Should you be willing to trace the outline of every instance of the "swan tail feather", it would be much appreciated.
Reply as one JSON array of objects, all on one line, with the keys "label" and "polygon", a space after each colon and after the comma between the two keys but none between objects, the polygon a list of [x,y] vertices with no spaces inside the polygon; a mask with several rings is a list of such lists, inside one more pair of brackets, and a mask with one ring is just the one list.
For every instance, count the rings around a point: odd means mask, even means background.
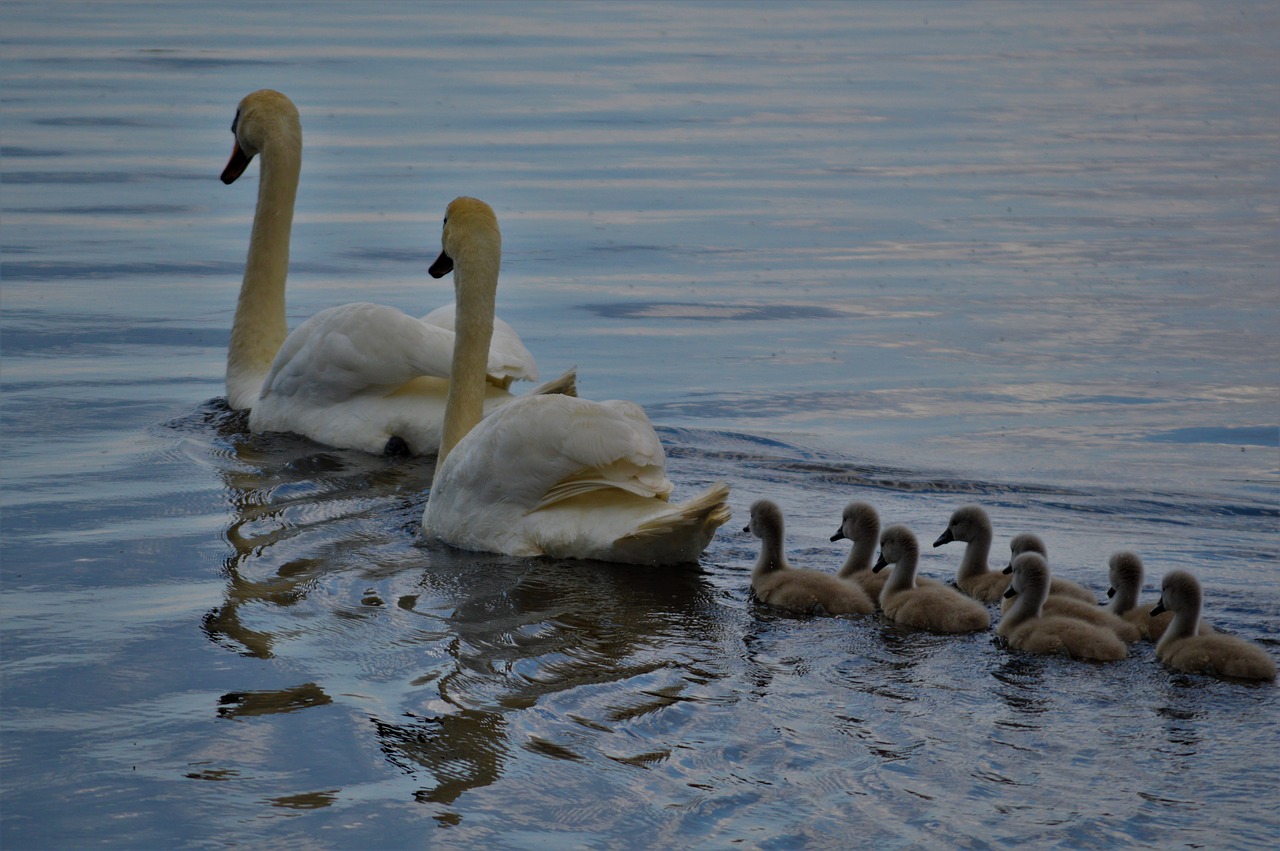
[{"label": "swan tail feather", "polygon": [[576,366],[571,368],[559,377],[536,386],[529,391],[527,395],[547,395],[551,394],[577,397],[578,393],[576,381]]},{"label": "swan tail feather", "polygon": [[566,477],[547,489],[538,503],[531,509],[530,513],[538,511],[573,498],[600,491],[621,491],[646,499],[668,500],[671,489],[671,483],[662,474],[655,475],[651,469],[638,467],[623,460],[602,468],[592,468]]},{"label": "swan tail feather", "polygon": [[717,482],[702,493],[686,502],[647,520],[615,541],[615,546],[622,548],[637,544],[642,545],[649,544],[658,539],[685,540],[696,545],[696,550],[688,560],[694,560],[709,541],[715,530],[730,519],[731,513],[728,505],[729,487],[722,482]]}]

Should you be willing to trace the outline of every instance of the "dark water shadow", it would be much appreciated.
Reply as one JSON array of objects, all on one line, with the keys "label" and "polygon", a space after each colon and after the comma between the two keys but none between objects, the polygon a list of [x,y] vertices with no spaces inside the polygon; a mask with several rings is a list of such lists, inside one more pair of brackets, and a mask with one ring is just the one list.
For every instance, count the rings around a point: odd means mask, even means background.
[{"label": "dark water shadow", "polygon": [[[229,691],[217,702],[216,715],[231,720],[297,712],[334,703],[329,677],[348,675],[348,664],[379,669],[420,646],[424,667],[398,662],[403,701],[394,715],[378,712],[367,716],[368,728],[388,763],[422,784],[414,798],[425,803],[450,805],[466,791],[496,783],[516,752],[526,750],[572,762],[585,758],[578,744],[523,733],[525,712],[548,700],[581,710],[584,728],[605,736],[612,727],[684,700],[684,683],[706,682],[706,667],[684,668],[670,656],[672,647],[696,648],[715,632],[714,593],[699,567],[650,569],[586,561],[518,558],[460,551],[419,538],[418,526],[434,466],[434,458],[395,459],[326,448],[296,436],[247,434],[247,417],[216,400],[167,425],[201,446],[206,465],[221,479],[230,510],[223,601],[203,617],[201,627],[209,642],[241,656],[295,666],[290,649],[304,643],[321,658],[307,660],[310,682],[278,689]],[[601,708],[592,695],[602,688],[625,692],[634,682],[641,692],[630,701]],[[392,633],[373,615],[391,606],[398,616]],[[339,639],[343,643],[326,663],[324,648]],[[347,603],[353,588],[359,588],[360,604]],[[655,676],[665,684],[655,690],[646,686]]]}]

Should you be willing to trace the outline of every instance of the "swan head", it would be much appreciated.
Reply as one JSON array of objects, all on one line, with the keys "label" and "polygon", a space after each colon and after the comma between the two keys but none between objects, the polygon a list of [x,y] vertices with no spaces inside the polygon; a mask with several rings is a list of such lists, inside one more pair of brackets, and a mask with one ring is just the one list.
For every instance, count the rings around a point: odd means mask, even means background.
[{"label": "swan head", "polygon": [[953,541],[967,543],[985,536],[989,538],[992,532],[991,522],[984,509],[977,505],[966,505],[955,510],[949,519],[947,528],[933,543],[934,548]]},{"label": "swan head", "polygon": [[880,554],[872,572],[878,572],[890,564],[896,564],[908,555],[918,556],[919,548],[915,535],[906,526],[898,524],[888,527],[881,536],[880,543]]},{"label": "swan head", "polygon": [[770,536],[781,537],[784,526],[783,515],[778,505],[769,500],[762,499],[753,503],[750,509],[750,517],[748,525],[742,530],[762,539]]},{"label": "swan head", "polygon": [[1168,610],[1177,614],[1184,611],[1192,611],[1199,612],[1202,602],[1202,593],[1200,584],[1193,574],[1180,570],[1175,570],[1165,575],[1162,582],[1160,601],[1150,612],[1153,616]]},{"label": "swan head", "polygon": [[1026,552],[1017,556],[1011,563],[1013,578],[1004,595],[1007,599],[1024,594],[1042,604],[1048,592],[1050,577],[1047,560],[1040,553]]},{"label": "swan head", "polygon": [[1028,552],[1037,554],[1047,559],[1047,548],[1044,542],[1039,536],[1032,533],[1021,533],[1010,540],[1010,563],[1004,568],[1003,573],[1010,574],[1013,570],[1013,562],[1018,556]]},{"label": "swan head", "polygon": [[856,542],[864,540],[875,540],[879,531],[879,518],[874,508],[867,503],[855,501],[847,504],[843,511],[841,525],[831,537],[831,542],[846,539]]},{"label": "swan head", "polygon": [[278,91],[264,89],[249,94],[241,100],[231,127],[235,142],[231,156],[221,175],[223,184],[231,184],[242,174],[254,156],[276,140],[283,140],[301,149],[301,124],[297,109],[290,99]]},{"label": "swan head", "polygon": [[1140,589],[1143,580],[1144,570],[1140,557],[1136,553],[1129,551],[1118,551],[1109,558],[1109,580],[1110,586],[1107,592],[1107,597],[1113,597],[1122,590],[1129,589],[1136,591]]},{"label": "swan head", "polygon": [[463,196],[455,199],[448,205],[442,228],[442,252],[428,270],[432,278],[440,278],[452,271],[457,261],[465,263],[499,258],[501,254],[501,237],[496,216],[491,207],[479,199]]}]

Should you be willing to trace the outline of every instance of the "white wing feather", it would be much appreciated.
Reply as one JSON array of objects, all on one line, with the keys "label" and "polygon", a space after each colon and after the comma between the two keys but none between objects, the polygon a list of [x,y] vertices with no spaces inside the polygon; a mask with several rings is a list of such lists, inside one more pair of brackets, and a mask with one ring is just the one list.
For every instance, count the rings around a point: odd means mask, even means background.
[{"label": "white wing feather", "polygon": [[437,469],[423,521],[425,531],[461,548],[519,555],[546,555],[656,564],[695,561],[718,527],[729,518],[727,487],[718,484],[681,506],[667,502],[673,486],[665,474],[665,452],[643,409],[631,402],[594,402],[566,396],[525,396],[495,412],[472,429]]}]

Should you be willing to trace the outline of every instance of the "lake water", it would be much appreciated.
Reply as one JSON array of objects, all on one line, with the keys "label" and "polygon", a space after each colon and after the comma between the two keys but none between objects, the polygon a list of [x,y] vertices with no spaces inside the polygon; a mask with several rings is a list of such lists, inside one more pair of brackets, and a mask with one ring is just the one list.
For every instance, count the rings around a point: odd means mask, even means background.
[{"label": "lake water", "polygon": [[[1040,531],[1058,572],[1104,593],[1108,554],[1129,547],[1144,555],[1150,597],[1166,570],[1191,569],[1205,585],[1207,618],[1280,654],[1280,343],[1280,147],[1280,7],[1270,3],[800,4],[58,4],[5,2],[0,59],[3,112],[3,538],[0,841],[4,848],[815,847],[1153,846],[1272,847],[1280,827],[1280,699],[1276,688],[1171,673],[1141,644],[1125,662],[1102,666],[1008,652],[988,633],[954,639],[899,629],[872,618],[789,618],[755,606],[747,594],[756,541],[740,533],[751,501],[768,496],[784,507],[793,562],[835,570],[846,550],[828,542],[846,500],[864,498],[923,539],[922,573],[951,576],[960,547],[927,548],[957,504],[981,502],[996,523],[996,559],[1015,532]],[[734,514],[695,569],[661,571],[460,553],[418,539],[433,464],[334,451],[288,436],[252,436],[222,402],[224,355],[255,200],[256,166],[230,188],[219,183],[238,99],[263,86],[287,92],[301,109],[306,141],[288,290],[291,325],[329,305],[369,299],[421,314],[451,297],[451,282],[428,279],[445,203],[462,193],[490,201],[505,231],[499,312],[519,329],[547,376],[577,364],[582,395],[643,403],[665,441],[678,496],[719,478],[732,485]]]}]

